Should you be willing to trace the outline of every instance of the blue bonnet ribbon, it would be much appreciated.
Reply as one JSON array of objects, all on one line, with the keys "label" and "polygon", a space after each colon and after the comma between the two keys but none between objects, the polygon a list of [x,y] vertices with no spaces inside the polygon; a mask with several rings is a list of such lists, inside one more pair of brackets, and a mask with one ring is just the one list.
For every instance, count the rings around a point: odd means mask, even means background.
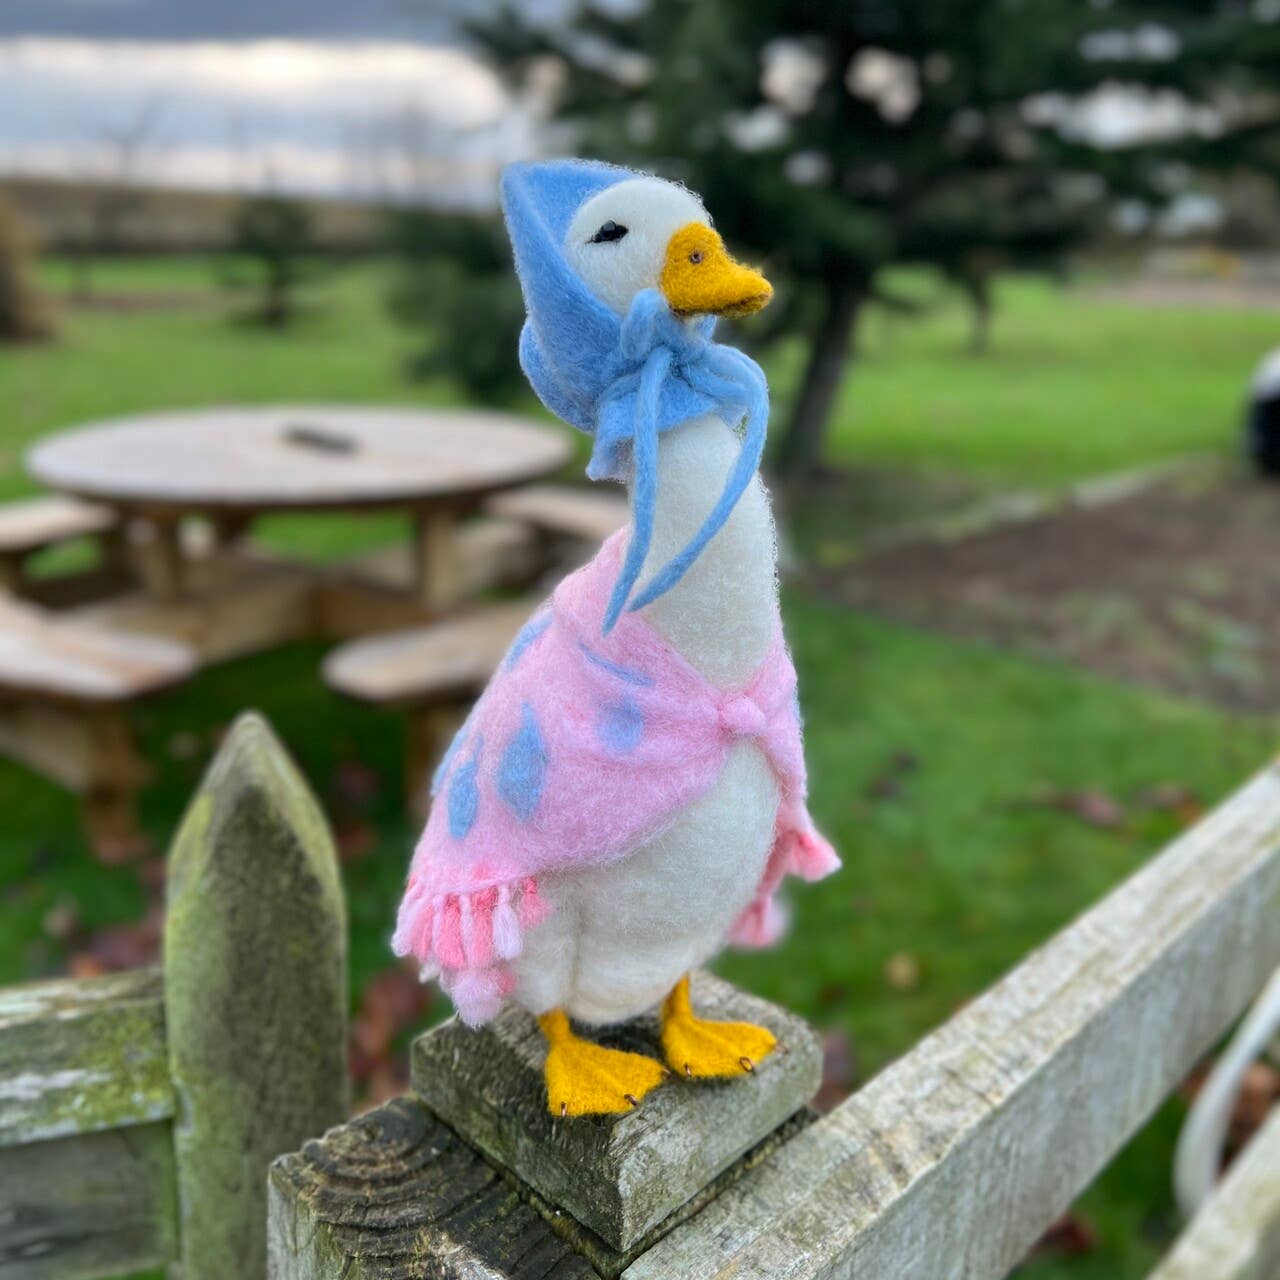
[{"label": "blue bonnet ribbon", "polygon": [[[502,200],[528,314],[518,348],[522,367],[544,406],[570,424],[596,437],[587,473],[591,479],[625,478],[627,444],[632,458],[634,530],[602,627],[607,634],[623,610],[639,610],[675,586],[725,522],[761,463],[767,427],[769,390],[759,365],[737,349],[711,341],[715,318],[677,319],[656,287],[639,292],[624,319],[596,298],[570,267],[563,253],[563,241],[573,214],[588,197],[636,173],[596,162],[568,160],[508,166],[502,177]],[[711,411],[733,426],[743,423],[743,444],[718,500],[692,540],[632,596],[651,543],[657,492],[657,437],[662,432]]]}]

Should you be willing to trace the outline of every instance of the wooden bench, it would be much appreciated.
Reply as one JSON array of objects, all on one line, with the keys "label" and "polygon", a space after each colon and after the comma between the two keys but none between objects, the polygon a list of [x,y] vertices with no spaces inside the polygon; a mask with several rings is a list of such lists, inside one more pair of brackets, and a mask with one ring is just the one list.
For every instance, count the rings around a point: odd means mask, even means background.
[{"label": "wooden bench", "polygon": [[[333,564],[317,591],[316,620],[320,633],[330,639],[345,640],[421,626],[431,617],[413,588],[420,549],[407,542],[394,542]],[[451,535],[456,545],[456,571],[452,588],[459,599],[473,599],[495,588],[522,590],[539,577],[546,564],[546,550],[539,545],[534,529],[518,520],[484,516],[466,521]]]},{"label": "wooden bench", "polygon": [[430,625],[351,641],[330,652],[323,666],[324,680],[336,692],[371,705],[404,709],[409,712],[405,759],[407,799],[419,811],[426,802],[424,782],[466,704],[481,691],[536,603],[522,600],[484,606],[468,613]]},{"label": "wooden bench", "polygon": [[486,501],[485,509],[491,514],[521,521],[548,537],[567,539],[574,542],[597,545],[626,524],[629,517],[628,502],[620,493],[592,488],[549,485],[530,485],[493,495]]},{"label": "wooden bench", "polygon": [[117,535],[121,528],[117,514],[108,508],[60,495],[48,495],[0,504],[0,587],[10,592],[21,592],[25,584],[24,561],[32,553],[82,537],[103,539]]},{"label": "wooden bench", "polygon": [[119,860],[139,847],[134,796],[148,774],[128,726],[125,710],[133,701],[171,687],[189,678],[196,668],[196,654],[187,646],[168,639],[96,628],[49,613],[33,605],[0,596],[0,752],[83,796],[89,841],[105,860]]}]

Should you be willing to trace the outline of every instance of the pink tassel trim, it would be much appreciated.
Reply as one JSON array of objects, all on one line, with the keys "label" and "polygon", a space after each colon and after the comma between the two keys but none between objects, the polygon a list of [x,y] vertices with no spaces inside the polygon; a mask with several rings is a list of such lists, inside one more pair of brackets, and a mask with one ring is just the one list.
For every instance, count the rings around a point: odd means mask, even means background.
[{"label": "pink tassel trim", "polygon": [[840,868],[841,862],[830,843],[813,828],[797,829],[790,833],[790,846],[787,851],[787,870],[809,882],[820,880]]},{"label": "pink tassel trim", "polygon": [[425,978],[441,974],[441,985],[462,1012],[461,998],[481,1022],[493,1015],[480,1013],[493,1005],[494,993],[503,988],[497,1006],[515,981],[503,965],[522,954],[524,931],[542,922],[553,910],[540,895],[534,876],[469,892],[428,895],[421,881],[411,879],[401,907],[391,946],[397,955],[415,957]]},{"label": "pink tassel trim", "polygon": [[736,920],[728,938],[735,945],[754,948],[767,946],[777,941],[785,930],[787,919],[785,911],[775,899],[776,892],[786,874],[795,874],[807,881],[817,881],[842,866],[830,843],[813,828],[806,813],[785,808],[780,813],[774,846],[756,895]]},{"label": "pink tassel trim", "polygon": [[729,940],[735,945],[748,948],[766,947],[777,941],[785,930],[787,922],[786,912],[771,894],[757,897],[740,915],[730,931]]},{"label": "pink tassel trim", "polygon": [[493,967],[443,972],[440,979],[442,988],[451,999],[462,1021],[469,1026],[477,1027],[494,1018],[514,988],[515,981],[508,969]]}]

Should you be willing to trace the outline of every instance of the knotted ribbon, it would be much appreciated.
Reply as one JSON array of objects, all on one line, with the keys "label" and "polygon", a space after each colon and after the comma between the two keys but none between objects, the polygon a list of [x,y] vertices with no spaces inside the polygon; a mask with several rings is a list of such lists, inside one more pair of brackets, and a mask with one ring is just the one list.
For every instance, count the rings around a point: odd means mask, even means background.
[{"label": "knotted ribbon", "polygon": [[[644,607],[675,586],[727,519],[759,467],[765,443],[769,407],[767,383],[760,367],[740,350],[710,340],[715,321],[709,316],[685,322],[674,315],[659,290],[651,288],[638,293],[621,325],[617,371],[598,399],[596,439],[587,474],[593,479],[616,477],[622,469],[621,445],[631,444],[634,530],[604,618],[604,632],[611,630],[624,608],[633,611]],[[651,543],[657,494],[657,439],[660,431],[679,424],[664,421],[662,408],[675,384],[682,384],[733,425],[743,423],[742,447],[715,505],[691,540],[632,597]]]}]

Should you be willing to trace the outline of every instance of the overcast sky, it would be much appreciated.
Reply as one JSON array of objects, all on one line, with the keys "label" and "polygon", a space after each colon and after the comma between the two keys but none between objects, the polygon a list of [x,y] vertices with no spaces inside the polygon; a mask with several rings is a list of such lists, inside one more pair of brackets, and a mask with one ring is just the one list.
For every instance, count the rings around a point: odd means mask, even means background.
[{"label": "overcast sky", "polygon": [[[526,152],[531,145],[528,115],[454,40],[454,19],[461,8],[474,11],[489,0],[1,0],[0,5],[0,171],[78,176],[112,176],[124,168],[126,154],[141,179],[207,187],[268,187],[315,192],[349,192],[472,201],[489,196],[497,163]],[[537,0],[545,15],[556,12],[563,0]]]},{"label": "overcast sky", "polygon": [[[0,173],[35,173],[82,179],[130,179],[209,188],[268,189],[466,204],[493,202],[499,164],[529,154],[535,142],[530,100],[516,99],[458,43],[457,18],[494,5],[498,0],[0,0]],[[1212,134],[1217,119],[1172,93],[1112,89],[1076,105],[1049,93],[1030,106],[1049,113],[1064,130],[1117,146],[1144,135],[1174,137],[1186,131]],[[1164,58],[1177,49],[1174,34],[1150,23],[1131,31],[1103,32],[1093,56]],[[804,49],[777,43],[764,68],[765,92],[782,97],[807,85]],[[918,97],[913,66],[895,76],[890,55],[865,49],[858,60],[878,62],[885,109],[910,111]],[[553,23],[577,0],[520,0],[523,12]],[[591,0],[598,6],[628,10],[643,0]],[[851,66],[852,92],[873,92],[856,86],[864,68]]]}]

